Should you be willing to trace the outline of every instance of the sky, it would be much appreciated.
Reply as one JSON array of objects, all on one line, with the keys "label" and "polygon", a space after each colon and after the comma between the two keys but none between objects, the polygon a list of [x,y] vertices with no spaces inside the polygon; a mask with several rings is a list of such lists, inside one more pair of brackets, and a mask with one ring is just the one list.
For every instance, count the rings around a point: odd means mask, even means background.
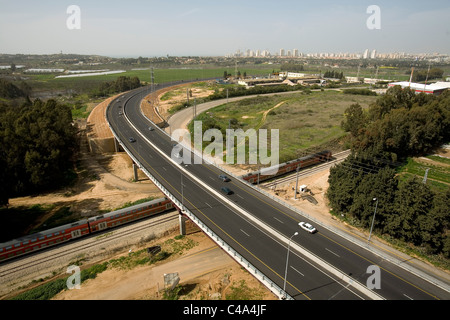
[{"label": "sky", "polygon": [[[0,0],[0,53],[44,54],[61,53],[92,54],[115,57],[194,56],[220,56],[240,50],[267,50],[272,53],[278,53],[280,48],[287,50],[298,49],[302,53],[329,52],[362,53],[365,49],[376,50],[380,53],[398,52],[417,53],[438,53],[450,54],[450,0],[411,1],[399,0],[335,0],[310,1],[292,0],[228,0],[224,1],[210,0],[162,0],[92,1],[78,0],[28,1],[24,0],[12,1]],[[376,17],[375,12],[366,10],[372,5],[376,5],[380,10]],[[67,9],[72,5],[79,6],[79,15]],[[367,28],[368,20],[378,25],[379,29]]]}]

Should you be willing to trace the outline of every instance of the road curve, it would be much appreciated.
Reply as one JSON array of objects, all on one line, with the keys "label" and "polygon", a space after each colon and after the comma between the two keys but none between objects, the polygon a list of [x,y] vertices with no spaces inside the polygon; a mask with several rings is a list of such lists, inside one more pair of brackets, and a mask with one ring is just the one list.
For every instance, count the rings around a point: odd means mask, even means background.
[{"label": "road curve", "polygon": [[[381,286],[370,289],[384,299],[450,299],[448,286],[439,286],[421,278],[397,265],[385,260],[373,252],[370,247],[360,245],[343,237],[324,226],[317,226],[319,233],[310,234],[300,229],[298,225],[300,221],[315,223],[261,193],[247,184],[236,179],[226,183],[218,179],[219,169],[207,163],[178,166],[167,160],[160,152],[170,156],[173,147],[170,138],[160,130],[148,130],[152,125],[140,111],[139,104],[145,93],[144,89],[138,89],[124,95],[122,102],[113,101],[106,111],[106,117],[121,141],[140,163],[173,195],[218,235],[280,287],[286,283],[286,292],[295,299],[368,299],[367,295],[355,289],[354,284],[367,285],[374,283]],[[225,202],[217,192],[226,184],[234,193],[228,196]],[[339,277],[325,269],[322,264],[318,265],[316,261],[324,261],[340,272],[343,277]],[[287,249],[287,240],[292,237],[290,245],[289,265],[286,267]],[[379,271],[372,274],[373,266],[377,266]],[[136,142],[129,142],[130,137],[134,138]],[[149,141],[160,150],[156,151]],[[252,214],[252,219],[248,218],[247,213]],[[317,257],[315,262],[308,258]],[[125,114],[120,115],[122,109]]]}]

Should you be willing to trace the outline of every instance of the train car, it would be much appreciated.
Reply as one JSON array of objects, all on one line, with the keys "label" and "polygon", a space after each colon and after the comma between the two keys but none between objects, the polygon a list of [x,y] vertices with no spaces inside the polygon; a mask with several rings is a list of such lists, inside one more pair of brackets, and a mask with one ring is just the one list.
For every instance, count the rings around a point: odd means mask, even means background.
[{"label": "train car", "polygon": [[120,225],[128,222],[147,217],[169,210],[174,208],[172,202],[166,198],[158,199],[148,202],[144,206],[141,204],[122,209],[115,211],[102,215],[94,217],[88,219],[89,224],[91,233],[97,232]]},{"label": "train car", "polygon": [[88,220],[80,220],[80,221],[43,231],[16,239],[0,244],[0,261],[4,260],[25,254],[45,248],[54,245],[61,243],[89,234]]},{"label": "train car", "polygon": [[99,216],[83,220],[29,235],[0,244],[0,262],[9,259],[58,244],[99,231],[126,223],[127,222],[139,219],[160,213],[174,208],[173,202],[166,198],[161,198],[152,201],[115,211]]},{"label": "train car", "polygon": [[[257,183],[266,180],[270,179],[274,177],[283,175],[290,172],[307,167],[311,166],[315,164],[325,162],[329,160],[332,155],[331,151],[325,150],[320,152],[303,157],[293,160],[268,168],[262,169],[262,170],[246,174],[241,178],[251,183]],[[272,173],[272,174],[264,174],[264,171]],[[272,175],[274,169],[276,169],[273,174]]]}]

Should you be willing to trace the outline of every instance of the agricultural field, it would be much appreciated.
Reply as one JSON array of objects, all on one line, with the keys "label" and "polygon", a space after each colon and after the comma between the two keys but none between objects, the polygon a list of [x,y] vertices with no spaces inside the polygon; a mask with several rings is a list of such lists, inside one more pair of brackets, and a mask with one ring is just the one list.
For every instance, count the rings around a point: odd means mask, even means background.
[{"label": "agricultural field", "polygon": [[[351,104],[358,103],[364,108],[368,108],[370,104],[376,100],[375,96],[346,95],[339,91],[334,90],[310,91],[299,92],[287,95],[260,96],[222,105],[201,114],[194,120],[203,120],[203,130],[210,128],[220,129],[225,135],[225,130],[231,125],[231,129],[241,129],[245,131],[249,129],[267,129],[270,133],[270,129],[279,129],[280,142],[280,162],[284,162],[306,154],[324,149],[330,149],[336,152],[345,148],[342,141],[345,133],[340,126],[344,112]],[[189,127],[192,133],[193,124],[191,123]]]},{"label": "agricultural field", "polygon": [[428,170],[426,184],[434,190],[438,192],[446,192],[450,186],[450,159],[434,155],[429,155],[429,156],[417,158],[408,158],[407,162],[403,165],[396,169],[401,180],[405,180],[411,176],[415,176],[420,179],[424,179],[427,168]]},{"label": "agricultural field", "polygon": [[[143,84],[151,84],[151,72],[150,67],[142,70],[128,70],[122,73],[116,74],[98,75],[85,77],[57,78],[55,74],[29,74],[25,75],[27,83],[35,90],[72,90],[77,92],[81,91],[85,91],[104,82],[116,80],[119,76],[132,77],[138,77]],[[198,68],[154,69],[154,83],[161,83],[184,80],[192,80],[204,78],[223,78],[224,71],[233,72],[234,67],[228,68],[212,68],[208,69]],[[256,75],[267,75],[273,71],[273,68],[257,68],[251,66],[239,68],[240,73],[246,72],[247,76]]]}]

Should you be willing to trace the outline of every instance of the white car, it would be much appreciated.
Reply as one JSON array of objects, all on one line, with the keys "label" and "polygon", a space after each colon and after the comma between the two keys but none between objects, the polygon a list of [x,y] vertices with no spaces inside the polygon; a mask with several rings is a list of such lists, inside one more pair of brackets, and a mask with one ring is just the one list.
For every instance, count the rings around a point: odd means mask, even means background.
[{"label": "white car", "polygon": [[317,230],[310,224],[305,222],[301,222],[300,221],[299,226],[306,231],[311,233],[315,233]]}]

